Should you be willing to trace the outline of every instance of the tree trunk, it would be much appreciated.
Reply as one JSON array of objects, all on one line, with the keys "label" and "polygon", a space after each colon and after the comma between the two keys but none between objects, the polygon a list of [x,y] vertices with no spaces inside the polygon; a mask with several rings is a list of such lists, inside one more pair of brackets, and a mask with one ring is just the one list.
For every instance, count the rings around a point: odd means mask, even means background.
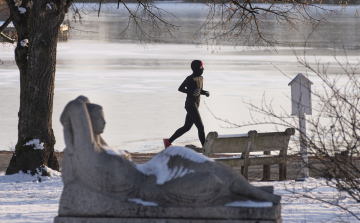
[{"label": "tree trunk", "polygon": [[[57,43],[60,25],[63,21],[70,2],[63,1],[33,0],[35,1],[23,0],[20,6],[16,6],[13,0],[6,0],[11,12],[10,16],[18,33],[18,42],[15,51],[15,59],[20,72],[20,102],[18,130],[18,139],[13,156],[7,169],[5,174],[14,174],[20,171],[33,174],[39,173],[47,175],[46,166],[59,171],[59,165],[54,152],[55,137],[52,128],[52,119],[56,57]],[[22,8],[26,9],[26,13],[20,13],[24,11]]]}]

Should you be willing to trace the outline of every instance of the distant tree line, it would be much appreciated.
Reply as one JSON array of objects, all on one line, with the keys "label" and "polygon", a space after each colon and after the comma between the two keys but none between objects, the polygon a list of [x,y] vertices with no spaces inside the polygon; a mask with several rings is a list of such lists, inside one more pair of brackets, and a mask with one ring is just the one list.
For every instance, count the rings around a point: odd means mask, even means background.
[{"label": "distant tree line", "polygon": [[[310,2],[312,3],[310,4],[333,4],[337,5],[342,4],[358,4],[358,0],[346,0],[348,1],[340,0],[315,0]],[[157,0],[157,2],[175,2],[182,3],[180,2],[187,3],[208,3],[213,1],[205,0]],[[98,3],[101,1],[99,0],[79,0],[75,2],[78,3]],[[291,4],[293,2],[308,2],[306,1],[277,1],[278,4],[287,3]],[[117,0],[104,0],[103,3],[116,3],[119,1]],[[135,0],[125,0],[122,2],[129,3],[136,3],[139,1]],[[256,1],[250,1],[255,4],[259,3],[260,4],[262,2]],[[242,3],[247,2],[244,0],[240,0],[236,2]],[[271,1],[267,1],[267,3],[271,3]]]}]

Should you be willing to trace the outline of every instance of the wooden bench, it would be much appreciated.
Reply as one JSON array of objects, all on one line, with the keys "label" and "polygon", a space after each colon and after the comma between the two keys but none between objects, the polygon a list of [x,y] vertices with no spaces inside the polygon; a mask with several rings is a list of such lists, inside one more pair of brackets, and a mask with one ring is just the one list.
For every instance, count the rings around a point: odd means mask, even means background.
[{"label": "wooden bench", "polygon": [[[234,135],[220,135],[216,132],[211,132],[207,135],[204,147],[204,154],[209,157],[211,154],[218,153],[241,153],[241,157],[231,158],[222,158],[214,159],[218,162],[228,165],[232,167],[237,166],[241,166],[241,174],[248,180],[248,166],[256,166],[263,165],[263,180],[270,180],[270,165],[275,164],[279,164],[279,180],[286,180],[286,159],[288,146],[290,138],[295,132],[295,128],[289,128],[282,132],[259,133],[256,131],[250,131],[246,134]],[[250,152],[259,152],[259,151],[263,152],[262,156],[250,156]],[[271,155],[271,151],[279,151],[279,155]]]}]

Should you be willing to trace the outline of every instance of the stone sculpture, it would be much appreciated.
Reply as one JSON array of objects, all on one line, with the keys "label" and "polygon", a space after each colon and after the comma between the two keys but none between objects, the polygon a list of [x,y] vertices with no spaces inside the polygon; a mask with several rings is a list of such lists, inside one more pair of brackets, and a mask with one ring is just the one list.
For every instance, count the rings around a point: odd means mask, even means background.
[{"label": "stone sculpture", "polygon": [[[210,159],[190,149],[172,146],[162,151],[145,164],[134,164],[129,153],[125,151],[114,150],[109,147],[100,135],[104,131],[105,121],[101,106],[90,103],[86,97],[81,96],[68,103],[61,116],[61,122],[64,128],[64,135],[66,147],[63,162],[62,173],[64,188],[60,202],[59,215],[54,222],[61,222],[61,216],[82,217],[114,217],[139,218],[143,217],[150,218],[191,218],[195,214],[195,218],[219,217],[222,213],[214,213],[225,209],[225,205],[237,201],[264,201],[277,207],[275,215],[279,218],[279,204],[281,197],[267,192],[263,189],[254,187],[239,173],[230,167],[214,162]],[[235,210],[234,215],[239,215]]]}]

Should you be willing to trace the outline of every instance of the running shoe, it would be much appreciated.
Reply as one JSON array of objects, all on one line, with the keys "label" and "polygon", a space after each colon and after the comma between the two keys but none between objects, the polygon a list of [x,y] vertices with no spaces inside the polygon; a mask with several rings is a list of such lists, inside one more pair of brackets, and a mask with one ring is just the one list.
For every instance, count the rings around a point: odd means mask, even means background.
[{"label": "running shoe", "polygon": [[165,150],[168,146],[169,147],[173,145],[169,142],[169,139],[163,139]]}]

